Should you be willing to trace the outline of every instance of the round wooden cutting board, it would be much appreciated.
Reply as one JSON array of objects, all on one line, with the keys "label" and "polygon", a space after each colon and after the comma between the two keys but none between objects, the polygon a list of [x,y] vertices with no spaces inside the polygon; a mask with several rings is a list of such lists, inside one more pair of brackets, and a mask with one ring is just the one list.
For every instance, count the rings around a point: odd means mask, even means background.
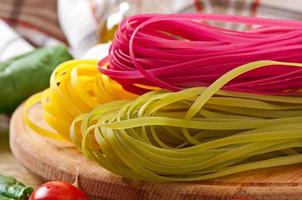
[{"label": "round wooden cutting board", "polygon": [[[16,158],[29,170],[47,180],[64,180],[73,183],[78,169],[80,187],[90,196],[92,200],[97,199],[144,200],[162,200],[166,199],[177,200],[264,200],[302,200],[302,165],[296,165],[252,171],[212,180],[199,182],[160,184],[131,180],[117,176],[107,171],[101,167],[83,157],[81,153],[70,143],[48,139],[40,136],[25,126],[22,116],[22,105],[14,114],[11,121],[10,130],[10,142],[11,148]],[[44,124],[42,119],[41,110],[39,105],[31,110],[32,119],[42,125]]]}]

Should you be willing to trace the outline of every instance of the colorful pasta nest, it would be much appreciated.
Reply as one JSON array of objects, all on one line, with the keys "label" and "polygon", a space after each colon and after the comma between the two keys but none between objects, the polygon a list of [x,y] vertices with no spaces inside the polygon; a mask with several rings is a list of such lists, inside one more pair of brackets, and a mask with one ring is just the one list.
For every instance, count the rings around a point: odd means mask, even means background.
[{"label": "colorful pasta nest", "polygon": [[[24,117],[28,126],[40,134],[58,139],[62,137],[73,142],[83,153],[86,157],[95,161],[108,170],[119,175],[140,180],[159,182],[204,180],[254,169],[300,163],[302,159],[301,149],[302,145],[302,98],[301,94],[302,82],[302,57],[300,56],[302,48],[302,22],[216,15],[192,14],[179,14],[167,15],[149,14],[130,17],[121,24],[108,56],[99,62],[94,60],[75,60],[61,64],[52,74],[50,88],[30,98],[25,104]],[[40,127],[30,120],[28,113],[31,107],[41,101],[45,121],[56,131],[50,131]],[[243,32],[227,30],[211,26],[204,22],[210,20],[250,24],[254,28]]]}]

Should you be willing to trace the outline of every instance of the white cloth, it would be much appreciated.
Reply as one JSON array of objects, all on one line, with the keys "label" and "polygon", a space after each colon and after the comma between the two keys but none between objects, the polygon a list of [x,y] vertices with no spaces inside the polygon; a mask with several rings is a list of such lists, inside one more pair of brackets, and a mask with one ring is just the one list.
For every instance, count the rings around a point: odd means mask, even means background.
[{"label": "white cloth", "polygon": [[99,41],[99,28],[101,19],[106,17],[105,15],[117,2],[113,0],[112,1],[100,0],[58,0],[58,10],[59,22],[62,29],[66,37],[71,48],[71,51],[75,57],[81,57],[85,52]]},{"label": "white cloth", "polygon": [[[106,20],[108,16],[115,17],[111,15],[118,10],[121,3],[128,3],[130,7],[129,14],[151,12],[168,13],[191,12],[214,13],[219,13],[236,15],[253,16],[296,19],[301,20],[302,18],[302,0],[290,0],[291,3],[287,3],[283,0],[227,0],[223,1],[209,0],[58,0],[58,9],[59,21],[71,48],[71,51],[76,58],[80,58],[87,50],[99,42],[100,25],[102,21]],[[247,25],[238,24],[224,23],[223,27],[239,30],[245,30]],[[216,25],[220,23],[210,22],[211,25]]]},{"label": "white cloth", "polygon": [[0,61],[2,61],[15,56],[24,53],[31,51],[34,48],[16,33],[11,27],[7,25],[4,21],[0,20],[0,34],[1,32],[0,41]]}]

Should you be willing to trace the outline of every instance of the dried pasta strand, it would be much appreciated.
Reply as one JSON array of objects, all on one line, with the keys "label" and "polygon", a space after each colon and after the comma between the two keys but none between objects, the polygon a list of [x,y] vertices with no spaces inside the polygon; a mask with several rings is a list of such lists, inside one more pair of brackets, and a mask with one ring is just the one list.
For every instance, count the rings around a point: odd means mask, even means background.
[{"label": "dried pasta strand", "polygon": [[[209,179],[255,169],[293,164],[302,162],[302,114],[302,96],[279,96],[226,91],[222,90],[223,86],[237,77],[255,69],[276,66],[285,66],[300,69],[302,64],[298,63],[282,62],[263,60],[242,65],[231,70],[219,78],[208,87],[199,87],[186,89],[178,92],[170,92],[163,90],[149,92],[133,100],[114,101],[97,107],[90,112],[79,116],[74,120],[71,126],[71,137],[82,151],[86,157],[95,161],[105,168],[114,173],[130,178],[154,182],[193,181]],[[230,104],[233,100],[235,104]]]},{"label": "dried pasta strand", "polygon": [[[79,115],[90,111],[98,105],[107,102],[120,99],[133,98],[137,96],[125,91],[124,91],[122,87],[114,81],[109,79],[108,77],[100,74],[97,69],[97,60],[72,60],[60,64],[53,72],[50,79],[50,87],[44,91],[29,98],[26,102],[24,108],[24,118],[27,125],[36,132],[44,136],[56,139],[65,139],[70,140],[69,133],[70,123]],[[43,128],[31,120],[29,114],[31,108],[35,105],[41,103],[43,110],[43,118],[52,129]]]},{"label": "dried pasta strand", "polygon": [[[99,70],[121,84],[127,90],[140,95],[151,90],[143,86],[153,86],[175,91],[193,87],[207,87],[223,74],[240,65],[259,60],[275,60],[289,62],[302,62],[301,54],[302,46],[302,21],[270,19],[240,16],[233,16],[213,14],[188,14],[143,14],[131,16],[120,25],[110,49],[109,56],[99,63]],[[251,71],[224,85],[224,90],[273,95],[294,95],[302,93],[302,70],[285,66],[272,66],[267,68]],[[209,21],[213,21],[252,25],[253,29],[242,31],[229,30],[204,23]],[[103,63],[109,61],[108,67],[104,68]]]}]

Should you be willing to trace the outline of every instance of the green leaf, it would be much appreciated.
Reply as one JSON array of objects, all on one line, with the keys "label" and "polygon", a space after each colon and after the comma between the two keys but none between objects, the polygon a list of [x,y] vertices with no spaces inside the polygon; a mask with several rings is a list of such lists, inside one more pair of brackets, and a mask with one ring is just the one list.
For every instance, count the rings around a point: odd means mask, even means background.
[{"label": "green leaf", "polygon": [[12,198],[8,198],[4,196],[3,197],[0,193],[0,200],[14,200]]},{"label": "green leaf", "polygon": [[33,188],[29,187],[27,187],[23,184],[22,183],[17,181],[16,179],[12,177],[2,176],[0,174],[0,200],[28,200],[32,192],[33,192]]},{"label": "green leaf", "polygon": [[47,88],[49,85],[49,79],[52,72],[59,64],[68,60],[73,59],[66,48],[62,46],[55,46],[53,47],[48,47],[42,48],[20,56],[15,57],[4,62],[0,63],[0,113],[9,113],[13,112],[15,108],[27,98],[33,94]]}]

